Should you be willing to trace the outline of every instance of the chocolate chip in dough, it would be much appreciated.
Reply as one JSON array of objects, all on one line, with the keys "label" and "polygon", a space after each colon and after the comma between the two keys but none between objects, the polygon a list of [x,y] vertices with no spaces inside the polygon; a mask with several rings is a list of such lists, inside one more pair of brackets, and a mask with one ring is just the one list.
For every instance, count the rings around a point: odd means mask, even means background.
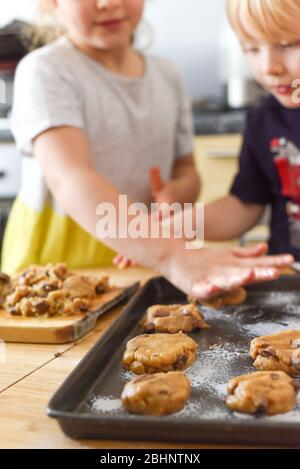
[{"label": "chocolate chip in dough", "polygon": [[45,302],[46,301],[41,301],[35,305],[35,309],[36,309],[38,313],[43,314],[48,313],[50,309],[50,307],[49,303]]},{"label": "chocolate chip in dough", "polygon": [[268,409],[268,401],[265,399],[261,401],[257,408],[256,413],[259,414],[266,414]]},{"label": "chocolate chip in dough", "polygon": [[188,359],[188,355],[186,354],[181,354],[177,359],[174,365],[174,368],[177,369],[181,369],[185,366]]},{"label": "chocolate chip in dough", "polygon": [[50,284],[46,284],[43,286],[43,290],[47,292],[50,292],[58,290],[58,287],[54,285]]}]

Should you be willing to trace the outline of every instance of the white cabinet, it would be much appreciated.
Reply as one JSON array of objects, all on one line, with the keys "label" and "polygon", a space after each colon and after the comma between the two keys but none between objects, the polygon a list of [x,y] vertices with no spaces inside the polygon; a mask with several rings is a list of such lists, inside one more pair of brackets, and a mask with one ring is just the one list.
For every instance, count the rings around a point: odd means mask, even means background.
[{"label": "white cabinet", "polygon": [[17,151],[14,142],[0,142],[0,199],[9,198],[15,197],[19,190],[20,184],[21,162],[21,158]]}]

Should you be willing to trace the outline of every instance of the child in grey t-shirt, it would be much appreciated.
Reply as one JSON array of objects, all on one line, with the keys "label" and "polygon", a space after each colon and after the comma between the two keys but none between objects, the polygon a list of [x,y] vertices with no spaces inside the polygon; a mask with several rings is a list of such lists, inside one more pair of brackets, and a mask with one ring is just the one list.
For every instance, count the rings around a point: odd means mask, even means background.
[{"label": "child in grey t-shirt", "polygon": [[[132,39],[143,12],[143,0],[118,0],[94,1],[54,0],[47,3],[48,13],[59,18],[66,33],[60,39],[30,54],[22,61],[17,70],[12,121],[12,129],[19,149],[23,157],[23,173],[21,190],[13,208],[5,235],[2,268],[9,273],[18,271],[32,263],[67,262],[71,268],[110,265],[115,250],[138,262],[159,270],[183,290],[195,296],[208,296],[221,288],[226,289],[253,279],[271,278],[278,273],[271,269],[253,270],[256,260],[246,262],[229,251],[220,249],[216,256],[208,251],[188,252],[184,240],[136,239],[117,237],[103,238],[97,230],[96,208],[101,203],[111,203],[120,221],[119,194],[126,194],[131,202],[142,202],[149,205],[151,198],[149,170],[155,166],[160,168],[162,183],[155,195],[156,202],[194,202],[199,192],[199,180],[193,164],[192,151],[192,121],[189,102],[182,79],[175,67],[165,60],[141,55],[132,46]],[[266,265],[270,265],[273,260],[266,260]],[[222,275],[217,267],[222,265]]]}]

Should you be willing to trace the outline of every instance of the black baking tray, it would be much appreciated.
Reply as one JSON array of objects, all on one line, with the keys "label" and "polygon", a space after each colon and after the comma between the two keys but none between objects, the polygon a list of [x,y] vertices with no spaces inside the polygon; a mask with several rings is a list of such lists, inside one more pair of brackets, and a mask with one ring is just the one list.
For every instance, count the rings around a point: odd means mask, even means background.
[{"label": "black baking tray", "polygon": [[259,445],[300,446],[300,402],[292,412],[271,417],[231,413],[224,404],[227,382],[232,377],[255,371],[249,353],[249,345],[252,338],[290,328],[300,328],[300,276],[286,277],[269,283],[249,286],[247,303],[238,307],[228,307],[218,311],[201,307],[211,328],[190,334],[197,342],[199,346],[196,362],[186,372],[192,383],[192,395],[184,410],[174,415],[163,417],[150,417],[129,415],[120,405],[120,395],[125,384],[134,376],[122,367],[121,362],[122,355],[128,340],[141,333],[139,323],[148,307],[154,304],[164,304],[183,303],[187,301],[186,296],[163,278],[152,279],[134,296],[118,319],[107,332],[86,355],[52,398],[47,409],[48,415],[57,419],[62,429],[68,436],[75,438],[190,442]]}]

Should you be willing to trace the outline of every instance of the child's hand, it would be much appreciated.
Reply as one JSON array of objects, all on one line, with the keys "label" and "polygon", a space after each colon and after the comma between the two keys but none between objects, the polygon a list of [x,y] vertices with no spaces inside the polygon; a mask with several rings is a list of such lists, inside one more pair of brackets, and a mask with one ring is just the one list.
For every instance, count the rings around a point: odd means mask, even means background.
[{"label": "child's hand", "polygon": [[160,190],[152,194],[156,203],[160,204],[162,203],[166,203],[170,205],[176,202],[179,202],[178,197],[179,181],[176,181],[173,180],[165,182],[164,181],[163,185]]},{"label": "child's hand", "polygon": [[161,176],[159,168],[155,167],[150,169],[151,185],[151,190],[154,201],[160,204],[163,203],[171,204],[176,202],[182,205],[185,203],[195,203],[198,197],[201,186],[200,178],[195,168],[193,155],[187,155],[175,161],[173,169],[172,175],[170,180],[164,180]]},{"label": "child's hand", "polygon": [[155,194],[161,190],[164,184],[163,180],[162,179],[160,169],[159,167],[152,167],[149,172],[150,178],[150,183],[152,196],[155,197]]},{"label": "child's hand", "polygon": [[124,270],[131,267],[136,265],[134,262],[124,256],[120,254],[119,254],[113,258],[113,264],[117,267],[122,270]]},{"label": "child's hand", "polygon": [[[113,264],[117,267],[122,270],[124,270],[131,267],[136,266],[135,262],[127,258],[123,255],[119,254],[115,256],[113,260]],[[149,215],[149,224],[154,223],[162,223],[161,212],[159,211]]]},{"label": "child's hand", "polygon": [[[176,196],[177,191],[176,188],[176,181],[164,181],[161,176],[160,169],[159,167],[152,167],[150,170],[150,176],[151,192],[153,199],[155,203],[160,204],[165,203],[169,205],[177,201]],[[165,214],[163,208],[158,208],[156,214],[151,214],[154,221],[161,221],[166,218],[169,214],[169,210],[167,210]]]},{"label": "child's hand", "polygon": [[171,180],[169,181],[164,181],[161,176],[160,168],[156,167],[150,168],[150,174],[151,190],[152,196],[155,202],[159,204],[164,203],[171,204],[178,201],[177,193],[178,189],[178,181]]},{"label": "child's hand", "polygon": [[274,256],[266,257],[263,254],[266,248],[264,244],[249,248],[233,248],[219,247],[214,249],[206,248],[194,251],[185,249],[184,244],[180,241],[169,241],[171,249],[170,255],[165,257],[160,266],[160,271],[169,281],[189,295],[197,299],[205,300],[210,298],[217,294],[228,291],[240,286],[255,282],[262,282],[277,279],[280,275],[279,269],[282,267],[290,265],[293,261],[293,257],[289,255]]},{"label": "child's hand", "polygon": [[[167,203],[169,205],[175,202],[178,202],[177,197],[179,186],[182,181],[176,180],[164,181],[161,176],[160,167],[152,167],[149,172],[151,191],[152,197],[157,204]],[[171,219],[169,210],[164,211],[163,207],[158,209],[156,213],[151,213],[150,216],[149,223],[162,223],[166,224],[170,223],[171,231],[175,234],[172,222],[174,213],[171,213]],[[118,254],[113,260],[113,264],[120,269],[126,269],[136,265],[135,263],[121,254]],[[174,218],[175,221],[176,216]]]},{"label": "child's hand", "polygon": [[[164,184],[161,177],[160,168],[156,167],[151,167],[149,174],[150,178],[151,192],[154,199],[157,203],[156,196],[163,190]],[[121,254],[118,254],[113,260],[113,264],[120,269],[126,269],[135,265],[135,263]],[[158,212],[150,215],[150,219],[152,217],[153,221],[158,223],[163,219],[162,213],[159,209]]]},{"label": "child's hand", "polygon": [[[162,179],[159,167],[154,167],[150,169],[151,191],[154,202],[162,206],[159,212],[159,219],[162,220],[170,216],[169,206],[175,203],[179,203],[183,207],[183,203],[193,203],[196,201],[194,192],[197,193],[199,184],[198,176],[194,174],[193,166],[190,163],[189,158],[178,163],[172,179],[167,181]],[[162,204],[167,204],[165,211]],[[173,213],[171,213],[171,217],[173,217]]]}]

